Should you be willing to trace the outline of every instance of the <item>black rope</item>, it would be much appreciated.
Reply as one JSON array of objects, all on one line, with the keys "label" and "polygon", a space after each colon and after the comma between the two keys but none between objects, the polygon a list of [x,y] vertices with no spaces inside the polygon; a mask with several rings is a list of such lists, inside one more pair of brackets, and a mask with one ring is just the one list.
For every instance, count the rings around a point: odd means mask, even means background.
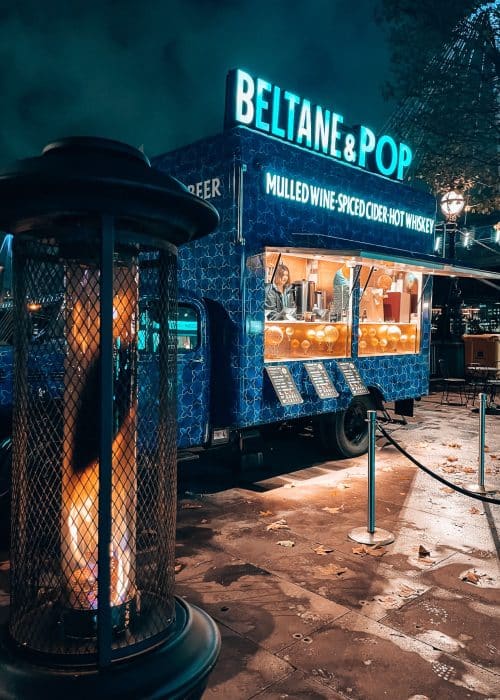
[{"label": "black rope", "polygon": [[386,432],[377,421],[377,426],[383,435],[389,442],[391,444],[409,460],[426,473],[452,489],[466,495],[484,502],[500,505],[500,499],[490,498],[484,496],[480,494],[469,491],[451,482],[437,474],[421,463],[417,460],[392,438],[388,432]]}]

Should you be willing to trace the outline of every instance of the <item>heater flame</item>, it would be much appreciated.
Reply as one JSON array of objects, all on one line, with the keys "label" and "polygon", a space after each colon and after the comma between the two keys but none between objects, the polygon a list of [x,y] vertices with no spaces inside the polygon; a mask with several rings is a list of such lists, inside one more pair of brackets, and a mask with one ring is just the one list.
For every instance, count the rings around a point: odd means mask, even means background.
[{"label": "heater flame", "polygon": [[[68,497],[67,518],[67,534],[70,554],[72,561],[71,572],[68,578],[69,600],[72,608],[97,609],[98,604],[98,510],[99,464],[96,460],[81,473],[73,474],[67,490]],[[120,605],[128,600],[131,594],[131,585],[130,574],[132,557],[131,544],[131,534],[129,528],[124,485],[115,483],[112,490],[112,533],[110,547],[110,602],[112,606]],[[119,456],[124,445],[124,437],[127,433],[130,421],[126,419],[113,444],[113,457]]]},{"label": "heater flame", "polygon": [[137,301],[137,281],[135,272],[119,268],[115,274],[115,294],[113,300],[113,336],[116,350],[114,419],[120,425],[112,443],[111,504],[111,541],[99,541],[99,448],[98,431],[100,358],[99,273],[79,270],[67,277],[68,293],[72,298],[71,312],[68,318],[68,351],[66,359],[65,398],[65,438],[63,484],[62,543],[63,570],[66,582],[66,603],[74,610],[96,610],[99,606],[99,576],[98,565],[99,547],[109,547],[110,606],[119,606],[131,600],[136,594],[134,577],[135,555],[136,460],[135,448],[136,418],[136,398],[132,386],[131,361],[126,349],[134,346],[136,332],[135,312]]}]

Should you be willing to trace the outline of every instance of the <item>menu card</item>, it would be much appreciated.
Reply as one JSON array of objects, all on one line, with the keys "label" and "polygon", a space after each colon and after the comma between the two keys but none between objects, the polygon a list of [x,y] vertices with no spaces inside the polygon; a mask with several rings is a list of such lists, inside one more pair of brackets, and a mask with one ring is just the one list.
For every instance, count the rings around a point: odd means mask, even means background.
[{"label": "menu card", "polygon": [[306,362],[304,365],[306,370],[319,398],[324,399],[339,397],[339,394],[332,382],[322,362]]},{"label": "menu card", "polygon": [[282,405],[293,405],[303,403],[303,400],[292,377],[288,368],[282,365],[272,365],[266,367],[267,373],[279,400]]},{"label": "menu card", "polygon": [[370,394],[368,390],[360,376],[358,371],[354,363],[349,361],[338,361],[337,364],[344,377],[349,388],[353,396]]}]

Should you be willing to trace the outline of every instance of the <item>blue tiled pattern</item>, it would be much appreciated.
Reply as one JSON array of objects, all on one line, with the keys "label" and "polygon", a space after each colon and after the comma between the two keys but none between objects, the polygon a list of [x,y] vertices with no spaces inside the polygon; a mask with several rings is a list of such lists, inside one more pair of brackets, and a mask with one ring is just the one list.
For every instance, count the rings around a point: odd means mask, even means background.
[{"label": "blue tiled pattern", "polygon": [[[240,128],[221,136],[194,144],[156,159],[154,164],[188,184],[217,177],[222,180],[222,197],[211,200],[222,216],[219,230],[207,237],[179,248],[179,281],[183,287],[210,301],[210,330],[214,354],[211,371],[219,374],[210,378],[213,425],[240,427],[316,414],[344,408],[350,400],[350,393],[334,360],[325,360],[324,365],[340,393],[339,399],[317,399],[302,362],[279,363],[287,365],[304,399],[304,404],[287,407],[281,406],[267,378],[263,362],[264,281],[263,248],[267,245],[336,250],[362,247],[392,254],[432,254],[433,237],[384,224],[372,223],[265,195],[263,186],[265,169],[315,184],[433,217],[435,206],[433,198],[395,182],[357,170]],[[427,391],[430,330],[429,314],[426,310],[422,331],[422,353],[417,355],[366,357],[356,361],[365,384],[378,388],[387,400],[417,396]],[[189,440],[189,423],[197,417],[184,411],[183,403],[194,388],[189,377],[179,385],[179,413],[182,439]],[[242,239],[238,237],[238,172],[243,165]],[[356,358],[358,320],[354,317],[352,352]],[[431,301],[429,284],[423,301]],[[354,292],[354,307],[358,297]]]}]

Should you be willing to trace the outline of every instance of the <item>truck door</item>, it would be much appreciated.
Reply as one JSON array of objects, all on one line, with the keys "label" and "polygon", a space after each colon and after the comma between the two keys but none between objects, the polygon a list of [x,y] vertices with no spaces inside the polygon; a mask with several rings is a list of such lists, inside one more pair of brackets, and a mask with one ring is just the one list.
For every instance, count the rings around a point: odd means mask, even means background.
[{"label": "truck door", "polygon": [[[177,397],[178,447],[185,448],[200,446],[207,442],[209,432],[209,374],[210,370],[206,308],[200,300],[185,296],[181,293],[179,297],[177,318],[170,319],[170,329],[174,336],[177,348]],[[140,316],[138,346],[139,437],[146,445],[151,438],[148,414],[156,410],[151,404],[151,397],[156,395],[156,387],[159,380],[158,371],[157,353],[159,341],[159,326],[156,309],[156,299],[143,297],[140,303]]]},{"label": "truck door", "polygon": [[201,301],[192,298],[188,299],[180,297],[178,307],[178,317],[176,327],[178,358],[178,447],[187,448],[207,444],[209,437],[210,381],[210,366],[207,319],[206,309]]}]

